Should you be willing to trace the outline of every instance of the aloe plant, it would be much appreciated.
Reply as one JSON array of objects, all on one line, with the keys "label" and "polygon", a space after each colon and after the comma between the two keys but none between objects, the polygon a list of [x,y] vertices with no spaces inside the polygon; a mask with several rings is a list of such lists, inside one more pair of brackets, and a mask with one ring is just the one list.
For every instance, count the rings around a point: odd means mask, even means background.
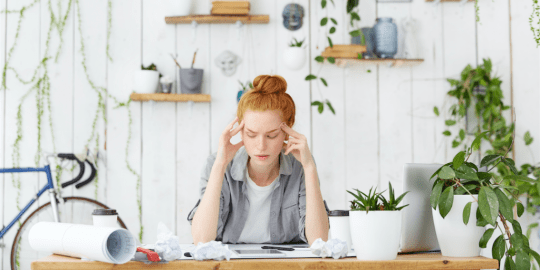
[{"label": "aloe plant", "polygon": [[353,189],[358,193],[356,194],[350,191],[346,191],[353,196],[356,199],[351,201],[351,210],[356,211],[367,211],[365,212],[382,210],[393,211],[398,211],[409,205],[397,207],[404,197],[408,192],[402,194],[396,199],[394,194],[395,194],[390,182],[389,185],[389,198],[388,200],[381,194],[385,192],[384,191],[377,193],[375,187],[375,190],[372,186],[367,194],[357,189]]}]

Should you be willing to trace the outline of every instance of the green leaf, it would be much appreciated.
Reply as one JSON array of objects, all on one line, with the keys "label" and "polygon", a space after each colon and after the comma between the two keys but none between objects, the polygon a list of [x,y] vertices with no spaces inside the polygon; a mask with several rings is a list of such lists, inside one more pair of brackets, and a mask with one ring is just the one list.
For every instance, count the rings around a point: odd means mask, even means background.
[{"label": "green leaf", "polygon": [[460,129],[459,134],[460,139],[463,141],[465,138],[465,131],[462,129]]},{"label": "green leaf", "polygon": [[311,75],[306,76],[305,80],[307,81],[312,80],[318,78],[314,75],[310,74]]},{"label": "green leaf", "polygon": [[328,20],[328,19],[329,18],[325,17],[321,19],[320,24],[321,26],[325,26],[327,24]]},{"label": "green leaf", "polygon": [[323,104],[319,101],[315,101],[310,104],[313,106],[319,106]]},{"label": "green leaf", "polygon": [[361,34],[361,30],[355,30],[348,33],[353,37],[360,36]]},{"label": "green leaf", "polygon": [[485,231],[479,242],[479,247],[482,248],[486,248],[487,244],[489,240],[492,236],[494,231],[494,228],[490,228]]},{"label": "green leaf", "polygon": [[330,47],[333,48],[333,44],[331,38],[329,37],[327,37],[329,44]]},{"label": "green leaf", "polygon": [[480,212],[480,210],[481,209],[477,208],[476,215],[477,223],[476,221],[476,226],[481,227],[483,227],[489,224],[487,223],[489,222],[485,221],[485,220],[482,216]]},{"label": "green leaf", "polygon": [[517,270],[517,267],[513,260],[511,256],[506,256],[505,265],[505,270]]},{"label": "green leaf", "polygon": [[524,238],[523,240],[522,234],[519,234],[515,233],[511,235],[510,240],[512,244],[512,246],[516,248],[516,250],[519,250],[526,246],[525,243]]},{"label": "green leaf", "polygon": [[475,138],[476,139],[472,142],[471,147],[474,152],[475,151],[479,149],[481,144],[481,141],[483,137],[488,131],[481,133]]},{"label": "green leaf", "polygon": [[517,205],[517,211],[518,217],[521,217],[524,212],[524,205],[523,207],[522,203],[518,202]]},{"label": "green leaf", "polygon": [[438,174],[441,179],[454,179],[455,177],[455,173],[453,169],[448,166],[443,166],[445,167],[442,167],[440,172]]},{"label": "green leaf", "polygon": [[531,136],[529,131],[527,131],[524,136],[524,140],[526,145],[528,146],[529,145],[533,142],[533,138]]},{"label": "green leaf", "polygon": [[512,220],[511,223],[515,233],[522,234],[522,230],[521,226],[517,220]]},{"label": "green leaf", "polygon": [[540,256],[537,252],[533,250],[528,248],[529,249],[526,249],[529,254],[532,255],[539,265],[540,265]]},{"label": "green leaf", "polygon": [[327,1],[325,0],[321,0],[321,7],[324,9],[326,7]]},{"label": "green leaf", "polygon": [[324,105],[322,104],[318,106],[318,112],[321,114],[322,113],[324,109]]},{"label": "green leaf", "polygon": [[327,99],[326,103],[332,113],[335,115],[335,111],[333,107],[329,101]]},{"label": "green leaf", "polygon": [[335,33],[336,29],[335,27],[331,27],[331,29],[329,31],[330,35],[331,34]]},{"label": "green leaf", "polygon": [[491,188],[486,186],[482,186],[480,190],[478,198],[480,211],[485,220],[491,225],[495,226],[497,215],[499,211],[499,204],[497,196]]},{"label": "green leaf", "polygon": [[463,221],[465,225],[467,225],[469,221],[471,209],[472,202],[468,202],[464,208],[463,213]]},{"label": "green leaf", "polygon": [[430,197],[430,203],[433,209],[435,210],[437,205],[439,204],[439,200],[442,190],[444,183],[443,181],[437,181],[437,182],[433,188]]},{"label": "green leaf", "polygon": [[457,154],[456,155],[453,160],[453,164],[454,168],[458,168],[464,163],[465,159],[465,152],[462,151]]},{"label": "green leaf", "polygon": [[513,174],[519,175],[519,171],[515,168],[515,164],[512,159],[506,158],[502,158],[503,163],[507,165],[509,167]]},{"label": "green leaf", "polygon": [[[357,55],[357,59],[363,59],[363,58],[362,54],[358,53],[357,52],[358,57]],[[369,69],[368,72],[370,72]]]},{"label": "green leaf", "polygon": [[351,22],[355,20],[356,20],[360,21],[361,19],[358,13],[356,12],[352,12],[350,13],[351,17]]},{"label": "green leaf", "polygon": [[502,235],[500,235],[494,242],[492,249],[492,257],[500,262],[501,259],[504,255],[505,247],[504,236]]},{"label": "green leaf", "polygon": [[442,134],[446,136],[451,136],[451,132],[447,130],[442,133]]},{"label": "green leaf", "polygon": [[538,181],[522,175],[507,175],[502,178],[505,180],[509,180],[522,181],[534,184],[538,183]]},{"label": "green leaf", "polygon": [[509,198],[504,194],[505,193],[498,188],[496,190],[495,188],[495,193],[498,199],[499,205],[499,210],[504,217],[509,221],[513,221],[513,206]]},{"label": "green leaf", "polygon": [[456,121],[452,120],[446,120],[445,123],[445,125],[450,126],[452,126],[456,124]]},{"label": "green leaf", "polygon": [[333,64],[335,63],[335,58],[333,57],[329,57],[327,58],[328,62],[329,62]]},{"label": "green leaf", "polygon": [[331,21],[336,25],[338,25],[337,21],[333,18],[330,18]]},{"label": "green leaf", "polygon": [[439,116],[439,111],[438,107],[435,106],[433,109],[434,112],[436,116]]},{"label": "green leaf", "polygon": [[442,192],[439,203],[439,211],[442,217],[445,218],[446,216],[450,211],[452,207],[453,203],[453,198],[454,196],[453,191],[454,191],[453,187],[448,187]]},{"label": "green leaf", "polygon": [[461,143],[455,140],[452,142],[452,148],[455,148],[459,146],[460,144]]},{"label": "green leaf", "polygon": [[492,164],[496,161],[502,156],[498,155],[486,155],[482,160],[480,164],[480,167],[483,167],[488,166]]},{"label": "green leaf", "polygon": [[320,56],[316,56],[318,57],[315,57],[315,60],[318,62],[322,63],[324,61],[324,57]]},{"label": "green leaf", "polygon": [[320,79],[325,86],[329,86],[328,85],[325,79],[324,78],[320,78]]}]

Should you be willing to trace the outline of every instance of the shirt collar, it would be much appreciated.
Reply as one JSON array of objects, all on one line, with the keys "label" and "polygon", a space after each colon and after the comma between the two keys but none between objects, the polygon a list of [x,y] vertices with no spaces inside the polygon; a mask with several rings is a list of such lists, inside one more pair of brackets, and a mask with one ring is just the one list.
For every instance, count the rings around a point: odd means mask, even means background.
[{"label": "shirt collar", "polygon": [[[231,175],[233,179],[239,181],[243,181],[244,175],[245,177],[245,172],[249,155],[248,155],[246,149],[245,151],[245,146],[242,146],[237,152],[233,160],[231,167]],[[280,175],[292,175],[292,154],[284,155],[284,149],[282,149],[280,155]]]}]

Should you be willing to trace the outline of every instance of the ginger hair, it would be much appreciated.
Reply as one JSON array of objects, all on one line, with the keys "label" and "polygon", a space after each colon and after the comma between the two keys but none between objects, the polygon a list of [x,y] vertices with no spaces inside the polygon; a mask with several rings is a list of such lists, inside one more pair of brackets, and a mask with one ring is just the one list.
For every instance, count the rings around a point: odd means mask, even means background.
[{"label": "ginger hair", "polygon": [[248,109],[254,111],[278,110],[281,116],[281,120],[291,127],[295,124],[295,104],[291,96],[286,93],[287,88],[287,84],[284,78],[278,75],[258,75],[253,82],[253,88],[251,89],[242,96],[239,102],[237,110],[237,115],[240,123],[243,120],[244,114]]}]

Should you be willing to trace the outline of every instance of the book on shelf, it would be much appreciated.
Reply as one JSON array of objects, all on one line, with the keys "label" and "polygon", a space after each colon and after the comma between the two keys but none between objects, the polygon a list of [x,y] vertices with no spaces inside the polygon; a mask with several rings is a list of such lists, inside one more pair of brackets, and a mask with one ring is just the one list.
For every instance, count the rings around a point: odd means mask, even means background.
[{"label": "book on shelf", "polygon": [[215,7],[226,8],[232,8],[236,7],[241,8],[249,8],[250,6],[250,2],[246,1],[217,1],[213,2],[212,3],[212,7],[217,8]]},{"label": "book on shelf", "polygon": [[249,13],[249,9],[245,8],[217,8],[213,7],[211,10],[211,14],[216,15],[248,15]]},{"label": "book on shelf", "polygon": [[321,56],[326,57],[350,58],[357,58],[358,54],[362,54],[362,53],[367,51],[366,46],[364,45],[349,45],[335,44],[337,45],[333,45],[333,48],[329,47],[326,47],[324,51],[321,54]]}]

